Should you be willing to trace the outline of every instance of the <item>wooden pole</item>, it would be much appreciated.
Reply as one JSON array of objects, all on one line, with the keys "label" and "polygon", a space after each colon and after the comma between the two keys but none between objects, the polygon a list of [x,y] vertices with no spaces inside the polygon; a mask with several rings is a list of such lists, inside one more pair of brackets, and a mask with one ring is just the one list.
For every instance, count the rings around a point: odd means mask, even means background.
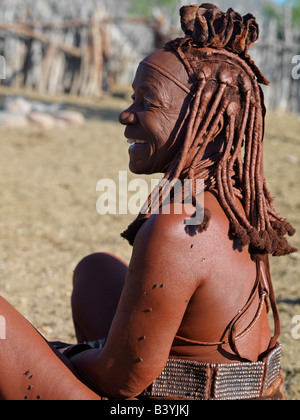
[{"label": "wooden pole", "polygon": [[0,22],[0,30],[4,30],[15,34],[24,37],[28,37],[37,40],[46,45],[50,45],[54,48],[59,50],[69,55],[79,58],[81,57],[81,52],[80,48],[69,46],[61,42],[56,42],[50,37],[41,32],[31,28],[22,24],[14,23]]}]

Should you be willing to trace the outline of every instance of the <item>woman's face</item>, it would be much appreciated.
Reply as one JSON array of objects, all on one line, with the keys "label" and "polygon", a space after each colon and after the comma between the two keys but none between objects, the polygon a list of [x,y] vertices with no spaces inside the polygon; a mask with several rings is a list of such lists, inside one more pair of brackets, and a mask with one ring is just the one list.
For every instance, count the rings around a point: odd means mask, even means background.
[{"label": "woman's face", "polygon": [[[120,122],[126,126],[125,132],[125,136],[128,140],[129,145],[129,156],[130,158],[129,167],[132,172],[136,174],[148,174],[161,172],[165,172],[168,166],[172,161],[177,153],[183,141],[183,136],[182,131],[178,136],[178,131],[185,119],[187,107],[190,101],[189,95],[172,81],[154,69],[146,65],[142,62],[139,66],[133,84],[134,93],[132,96],[133,102],[131,106],[120,115]],[[168,72],[172,72],[172,66]]]}]

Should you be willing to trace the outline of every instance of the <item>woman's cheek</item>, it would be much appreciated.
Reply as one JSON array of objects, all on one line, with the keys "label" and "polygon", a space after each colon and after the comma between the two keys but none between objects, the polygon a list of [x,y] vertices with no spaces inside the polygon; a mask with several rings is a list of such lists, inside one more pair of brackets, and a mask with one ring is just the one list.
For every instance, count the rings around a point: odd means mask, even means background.
[{"label": "woman's cheek", "polygon": [[152,127],[152,128],[151,132],[159,148],[163,147],[168,141],[173,130],[174,126],[174,124],[171,117],[165,113],[156,111],[158,112],[153,112],[149,118],[149,123]]}]

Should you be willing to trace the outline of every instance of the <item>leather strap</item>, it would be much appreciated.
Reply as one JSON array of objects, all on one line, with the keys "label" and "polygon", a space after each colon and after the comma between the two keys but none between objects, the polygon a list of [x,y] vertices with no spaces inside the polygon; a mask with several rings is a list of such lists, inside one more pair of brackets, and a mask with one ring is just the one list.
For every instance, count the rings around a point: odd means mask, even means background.
[{"label": "leather strap", "polygon": [[[267,255],[264,260],[259,262],[260,266],[261,277],[264,283],[264,284],[268,285],[269,291],[269,297],[273,314],[274,322],[274,335],[271,340],[269,347],[269,351],[275,348],[277,345],[278,340],[281,333],[281,326],[279,314],[277,305],[275,295],[274,289],[271,277],[270,271],[269,256]],[[265,266],[265,272],[263,269],[263,261]]]},{"label": "leather strap", "polygon": [[[257,291],[260,285],[259,276],[257,270],[256,281],[254,287],[248,301],[247,302],[243,308],[238,313],[235,317],[230,324],[229,329],[229,343],[232,350],[232,351],[242,359],[244,359],[244,358],[240,353],[237,346],[236,341],[239,337],[242,334],[238,335],[237,336],[236,325],[237,323],[244,315],[251,306],[256,296]],[[257,319],[258,317],[258,312],[260,316],[261,310],[259,310],[256,315],[254,319],[251,323],[242,333],[243,336],[251,327]],[[263,302],[264,304],[264,299]],[[261,303],[260,306],[261,308]]]}]

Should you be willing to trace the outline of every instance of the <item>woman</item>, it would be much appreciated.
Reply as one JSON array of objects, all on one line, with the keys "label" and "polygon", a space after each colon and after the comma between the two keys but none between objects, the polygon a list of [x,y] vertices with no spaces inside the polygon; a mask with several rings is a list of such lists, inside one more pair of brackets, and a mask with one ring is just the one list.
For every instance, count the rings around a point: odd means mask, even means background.
[{"label": "woman", "polygon": [[[119,116],[129,143],[130,169],[137,174],[164,173],[164,179],[151,195],[138,217],[123,235],[134,246],[130,266],[110,254],[94,254],[81,261],[74,272],[74,289],[72,299],[73,319],[79,343],[87,343],[61,350],[58,357],[52,351],[57,345],[50,345],[5,302],[0,300],[0,311],[7,318],[8,332],[7,339],[0,343],[1,365],[0,391],[3,398],[30,398],[34,395],[50,399],[97,399],[99,395],[112,398],[283,399],[279,343],[280,325],[269,271],[268,254],[285,255],[294,251],[285,238],[286,234],[293,235],[294,229],[273,209],[273,202],[263,177],[262,150],[265,111],[262,92],[257,82],[268,84],[248,55],[248,48],[258,40],[258,26],[252,14],[242,17],[231,9],[223,14],[215,5],[185,6],[181,10],[182,27],[187,37],[171,41],[164,49],[156,51],[140,63],[133,85],[133,104]],[[200,178],[204,183],[204,217],[192,223],[201,199],[196,182]],[[271,337],[267,313],[271,305],[275,323],[275,335]],[[177,193],[173,187],[179,181],[191,180],[190,186]],[[161,210],[168,195],[171,199],[168,213]]]}]

